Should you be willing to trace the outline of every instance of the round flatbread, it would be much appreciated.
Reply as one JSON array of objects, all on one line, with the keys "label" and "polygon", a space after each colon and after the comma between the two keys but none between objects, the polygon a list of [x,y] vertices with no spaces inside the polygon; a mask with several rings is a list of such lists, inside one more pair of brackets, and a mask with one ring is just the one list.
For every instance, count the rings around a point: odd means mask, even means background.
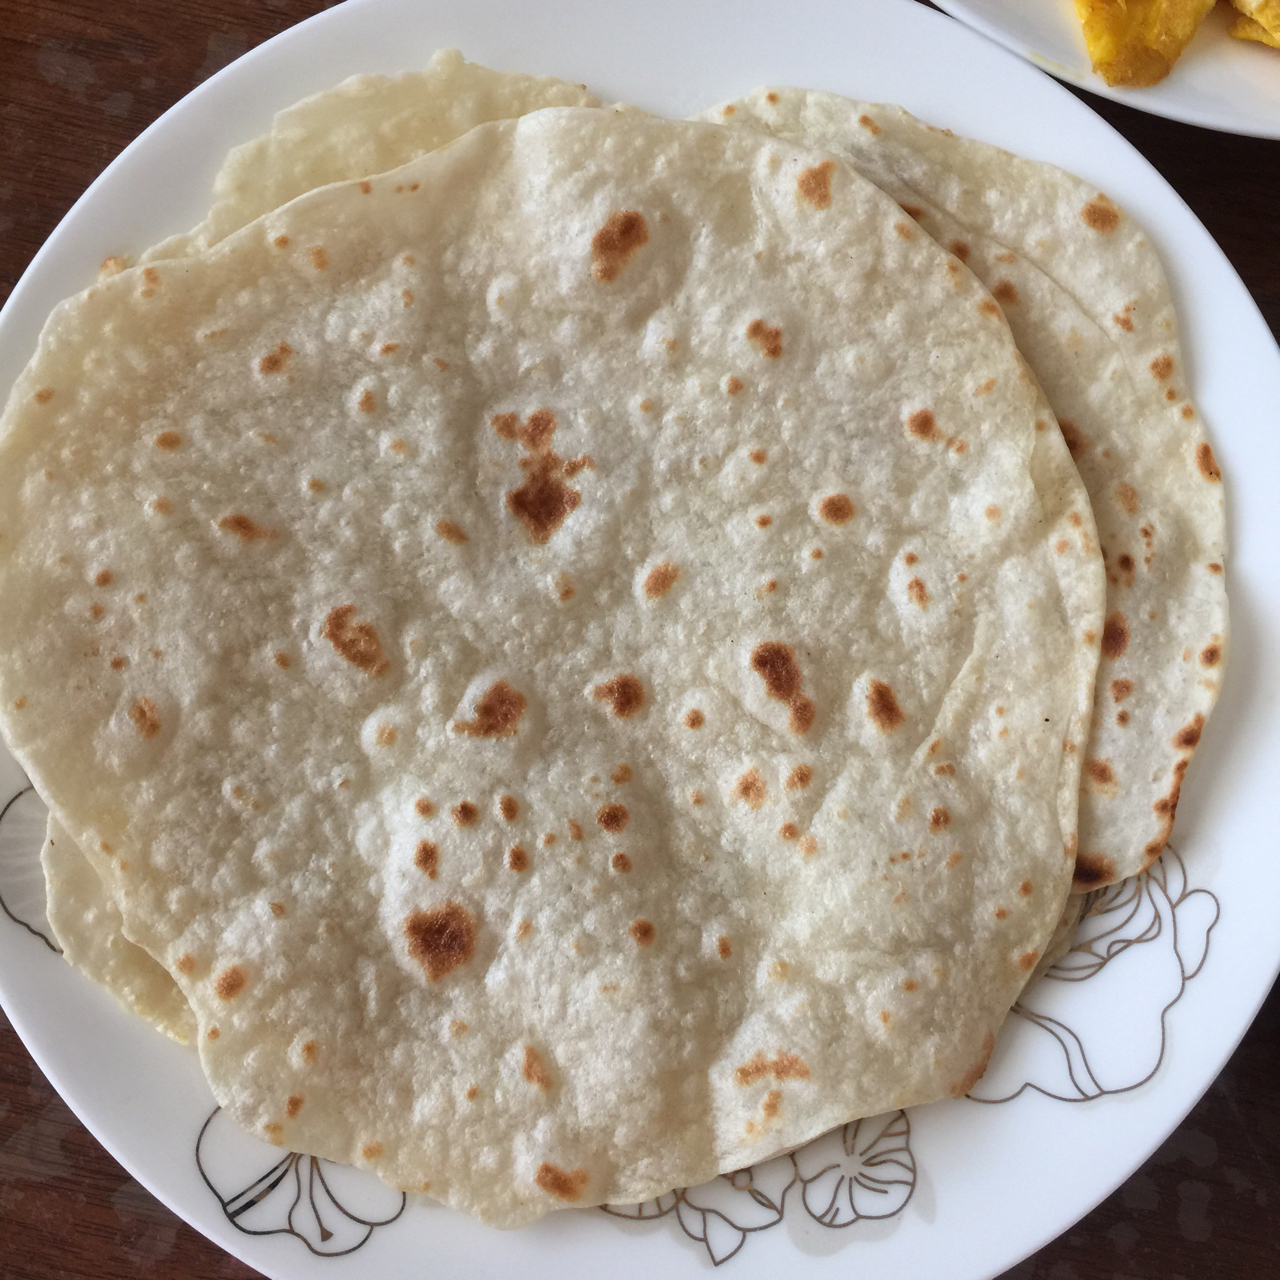
[{"label": "round flatbread", "polygon": [[0,546],[0,699],[6,735],[54,812],[112,887],[129,935],[173,972],[197,1017],[202,1061],[218,1100],[252,1131],[293,1148],[359,1164],[504,1226],[568,1205],[632,1201],[767,1157],[851,1118],[966,1090],[1059,918],[1071,871],[1080,751],[1101,632],[1102,564],[1080,481],[991,298],[871,184],[831,156],[743,132],[582,108],[488,125],[396,172],[306,195],[200,254],[119,274],[56,310],[0,424],[0,486],[13,523]]}]

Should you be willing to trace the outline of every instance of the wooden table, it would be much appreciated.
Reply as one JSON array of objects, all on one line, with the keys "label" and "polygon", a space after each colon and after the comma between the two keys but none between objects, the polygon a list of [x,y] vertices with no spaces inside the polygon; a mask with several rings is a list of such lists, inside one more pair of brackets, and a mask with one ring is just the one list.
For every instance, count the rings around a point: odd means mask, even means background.
[{"label": "wooden table", "polygon": [[[0,304],[5,300],[33,255],[89,181],[145,126],[197,83],[254,45],[329,5],[320,0],[15,0],[0,0]],[[1007,1274],[1020,1280],[1268,1280],[1280,1274],[1280,1234],[1273,1217],[1280,1209],[1280,993],[1274,993],[1225,1070],[1174,1136],[1117,1192],[1057,1241]],[[159,1205],[102,1150],[48,1085],[0,1013],[0,1277],[4,1280],[243,1280],[258,1273],[228,1256]],[[1280,334],[1280,143],[1235,137],[1166,121],[1087,95],[1081,95],[1153,162],[1195,211],[1234,263],[1275,333]]]}]

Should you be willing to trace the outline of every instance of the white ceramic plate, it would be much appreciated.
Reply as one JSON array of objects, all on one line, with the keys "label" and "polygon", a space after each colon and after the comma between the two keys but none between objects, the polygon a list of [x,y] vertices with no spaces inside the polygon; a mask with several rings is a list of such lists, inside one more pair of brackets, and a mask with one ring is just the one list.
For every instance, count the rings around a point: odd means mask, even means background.
[{"label": "white ceramic plate", "polygon": [[[1105,189],[1145,224],[1167,263],[1184,323],[1185,357],[1195,397],[1212,429],[1231,498],[1233,653],[1227,685],[1184,789],[1177,835],[1187,874],[1172,857],[1095,921],[1095,955],[1074,952],[1068,981],[1044,981],[1010,1023],[981,1092],[1000,1106],[962,1100],[867,1122],[751,1172],[647,1207],[659,1221],[624,1222],[596,1210],[560,1213],[518,1233],[500,1233],[422,1200],[382,1227],[362,1224],[394,1215],[401,1199],[360,1174],[282,1157],[215,1118],[200,1136],[213,1104],[193,1054],[169,1044],[66,966],[36,935],[0,915],[0,999],[43,1071],[89,1128],[144,1185],[212,1239],[276,1280],[495,1275],[697,1276],[718,1259],[736,1276],[938,1277],[965,1280],[996,1274],[1048,1241],[1114,1189],[1174,1128],[1218,1072],[1255,1013],[1280,963],[1273,762],[1280,754],[1280,666],[1262,661],[1280,637],[1280,521],[1274,496],[1280,476],[1280,354],[1243,286],[1201,225],[1139,154],[1062,88],[986,40],[908,0],[823,0],[785,11],[770,0],[691,5],[683,0],[604,6],[593,0],[350,0],[261,47],[202,86],[138,139],[91,188],[47,243],[0,314],[0,387],[18,374],[52,305],[90,280],[106,254],[136,251],[200,220],[215,170],[227,148],[264,130],[274,110],[353,73],[421,67],[436,47],[455,46],[482,62],[588,81],[594,90],[678,117],[769,80],[900,102],[927,120],[1072,169]],[[35,860],[43,827],[39,800],[27,792],[0,818],[0,892],[12,914],[41,930],[42,891]],[[0,759],[0,803],[25,782],[13,762]]]},{"label": "white ceramic plate", "polygon": [[939,7],[1052,74],[1094,92],[1143,111],[1218,130],[1280,139],[1280,51],[1227,35],[1235,13],[1221,5],[1211,12],[1165,81],[1153,87],[1133,89],[1112,88],[1094,74],[1072,0],[937,0]]}]

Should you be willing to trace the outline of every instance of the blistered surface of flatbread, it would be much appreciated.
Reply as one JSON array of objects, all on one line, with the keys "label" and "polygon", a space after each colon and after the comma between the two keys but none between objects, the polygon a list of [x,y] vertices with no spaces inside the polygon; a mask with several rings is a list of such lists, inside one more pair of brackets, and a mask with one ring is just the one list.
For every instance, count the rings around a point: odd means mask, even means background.
[{"label": "blistered surface of flatbread", "polygon": [[335,88],[311,96],[278,113],[269,132],[232,150],[215,178],[213,204],[202,224],[147,251],[140,260],[145,263],[181,256],[208,247],[262,215],[319,186],[384,172],[446,145],[478,124],[519,116],[545,107],[599,105],[584,86],[513,72],[500,72],[465,61],[457,50],[437,51],[424,71],[393,76],[355,75]]},{"label": "blistered surface of flatbread", "polygon": [[[56,310],[6,409],[0,441],[0,498],[13,521],[0,549],[0,714],[15,752],[120,902],[127,932],[171,970],[197,1015],[202,1062],[220,1101],[252,1131],[289,1147],[359,1164],[505,1226],[569,1205],[634,1201],[789,1148],[849,1118],[967,1090],[1062,912],[1080,754],[1063,749],[1088,702],[1101,622],[1101,564],[1078,477],[1039,445],[1042,402],[986,292],[839,160],[755,135],[592,110],[561,110],[491,125],[396,172],[307,195],[200,255],[121,273]],[[1080,535],[1056,555],[1060,519]]]},{"label": "blistered surface of flatbread", "polygon": [[1083,767],[1076,888],[1088,890],[1142,871],[1159,856],[1169,838],[1185,771],[1219,692],[1227,650],[1226,535],[1222,475],[1190,396],[1169,287],[1155,250],[1140,226],[1102,194],[1066,172],[926,125],[898,107],[860,103],[829,94],[781,88],[758,90],[726,114],[722,107],[707,116],[732,127],[761,128],[806,144],[832,148],[895,198],[912,219],[955,256],[982,280],[1000,303],[1017,343],[1049,396],[1090,497],[1107,566],[1108,598],[1092,727]]},{"label": "blistered surface of flatbread", "polygon": [[66,960],[90,978],[106,987],[124,1006],[179,1043],[190,1044],[196,1039],[196,1021],[188,1004],[168,972],[147,953],[124,938],[121,913],[100,875],[51,815],[41,856],[46,885],[46,916]]}]

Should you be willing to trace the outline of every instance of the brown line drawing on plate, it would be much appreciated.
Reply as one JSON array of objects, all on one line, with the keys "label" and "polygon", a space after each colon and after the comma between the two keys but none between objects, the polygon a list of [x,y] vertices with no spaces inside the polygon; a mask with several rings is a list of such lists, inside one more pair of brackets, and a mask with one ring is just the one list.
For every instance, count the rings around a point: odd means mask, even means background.
[{"label": "brown line drawing on plate", "polygon": [[[407,1194],[399,1192],[400,1203],[394,1214],[384,1218],[366,1218],[352,1212],[341,1203],[325,1174],[325,1160],[292,1151],[281,1157],[261,1175],[229,1196],[224,1196],[215,1185],[205,1164],[202,1151],[211,1127],[223,1109],[217,1107],[207,1118],[201,1128],[195,1146],[196,1166],[203,1180],[218,1201],[227,1220],[242,1233],[256,1236],[289,1235],[301,1240],[311,1253],[320,1257],[341,1257],[353,1253],[367,1243],[376,1228],[390,1224],[402,1216],[407,1204]],[[293,1192],[282,1226],[260,1228],[248,1226],[241,1220],[246,1214],[269,1201],[280,1191],[288,1194],[290,1176]],[[304,1165],[306,1182],[305,1207],[311,1214],[305,1228],[314,1227],[316,1243],[294,1218],[304,1201]],[[322,1216],[317,1194],[335,1209],[341,1218],[328,1215],[328,1223]],[[347,1224],[352,1224],[360,1237],[346,1245],[340,1236],[349,1234]],[[327,1247],[336,1238],[339,1246]],[[378,1182],[379,1189],[391,1190]]]},{"label": "brown line drawing on plate", "polygon": [[[43,942],[54,954],[62,955],[61,949],[42,932],[13,913],[5,901],[2,893],[0,893],[0,910],[12,921]],[[33,786],[29,783],[11,796],[0,811],[0,823],[1,825],[13,806],[25,795],[34,791]]]},{"label": "brown line drawing on plate", "polygon": [[[247,1235],[292,1235],[320,1258],[341,1258],[365,1246],[375,1229],[396,1221],[408,1203],[408,1196],[401,1191],[397,1211],[382,1219],[363,1217],[343,1206],[325,1176],[325,1160],[293,1151],[281,1157],[260,1176],[229,1196],[224,1196],[215,1186],[205,1165],[203,1148],[211,1126],[224,1108],[215,1106],[196,1137],[196,1166],[232,1226]],[[293,1194],[282,1226],[259,1228],[243,1225],[242,1217],[261,1204],[265,1204],[282,1188],[288,1193],[288,1179],[292,1174]],[[303,1165],[306,1171],[306,1207],[314,1224],[317,1243],[293,1219],[303,1202]],[[363,1230],[356,1242],[339,1247],[325,1248],[349,1223]],[[327,1223],[316,1200],[318,1188],[320,1197],[328,1200],[346,1222],[330,1216]]]},{"label": "brown line drawing on plate", "polygon": [[778,1225],[785,1215],[788,1193],[800,1184],[803,1207],[815,1224],[839,1230],[860,1221],[883,1220],[899,1215],[915,1193],[916,1163],[910,1148],[910,1122],[904,1110],[856,1120],[817,1138],[797,1150],[713,1179],[699,1187],[678,1189],[635,1206],[601,1205],[602,1212],[633,1221],[651,1221],[673,1214],[687,1238],[704,1246],[713,1264],[718,1267],[739,1254],[750,1236]]},{"label": "brown line drawing on plate", "polygon": [[[1030,1090],[1056,1100],[1072,1103],[1131,1092],[1148,1083],[1159,1071],[1167,1050],[1167,1016],[1185,992],[1186,985],[1201,972],[1207,959],[1211,935],[1221,916],[1221,901],[1208,889],[1189,887],[1185,863],[1171,845],[1157,863],[1138,876],[1090,893],[1078,927],[1088,932],[1043,975],[1042,982],[1081,983],[1090,980],[1134,948],[1152,945],[1164,939],[1178,970],[1177,990],[1158,1010],[1159,1042],[1154,1064],[1138,1078],[1122,1085],[1103,1085],[1090,1061],[1085,1039],[1076,1029],[1019,999],[1011,1012],[1054,1039],[1066,1063],[1066,1077],[1075,1093],[1065,1093],[1025,1079],[1015,1089],[986,1097],[970,1092],[968,1099],[990,1105],[1011,1101]],[[1201,923],[1202,946],[1196,939],[1196,931],[1181,929],[1177,914],[1196,898],[1212,905],[1211,917]],[[1087,929],[1090,921],[1105,926],[1095,932]]]}]

